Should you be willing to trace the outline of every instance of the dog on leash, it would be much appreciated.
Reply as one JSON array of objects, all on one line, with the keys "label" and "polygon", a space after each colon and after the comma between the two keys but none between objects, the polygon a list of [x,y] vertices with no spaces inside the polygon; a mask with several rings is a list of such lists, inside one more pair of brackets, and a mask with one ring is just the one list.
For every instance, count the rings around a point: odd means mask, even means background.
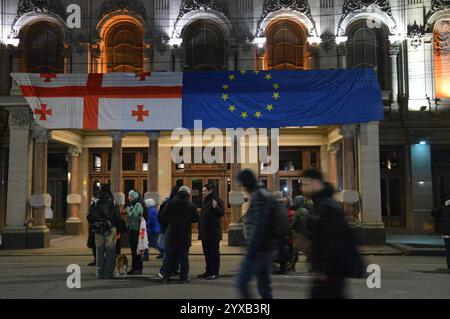
[{"label": "dog on leash", "polygon": [[127,276],[128,266],[128,259],[126,255],[122,254],[116,257],[116,264],[115,277],[118,278],[124,278]]}]

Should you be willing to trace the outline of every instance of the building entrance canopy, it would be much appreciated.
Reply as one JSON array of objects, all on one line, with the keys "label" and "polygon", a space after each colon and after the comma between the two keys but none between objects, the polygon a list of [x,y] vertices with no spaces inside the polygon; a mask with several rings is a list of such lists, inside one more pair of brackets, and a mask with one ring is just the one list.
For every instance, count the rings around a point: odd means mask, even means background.
[{"label": "building entrance canopy", "polygon": [[260,71],[180,72],[83,74],[44,74],[12,73],[13,77],[20,86],[24,96],[32,109],[37,123],[46,128],[54,129],[117,130],[134,130],[138,131],[161,130],[170,130],[181,127],[193,129],[195,120],[202,120],[202,128],[233,128],[237,127],[274,128],[293,126],[310,126],[357,123],[383,120],[383,111],[381,91],[375,72],[370,69],[354,69],[349,70],[287,71]]}]

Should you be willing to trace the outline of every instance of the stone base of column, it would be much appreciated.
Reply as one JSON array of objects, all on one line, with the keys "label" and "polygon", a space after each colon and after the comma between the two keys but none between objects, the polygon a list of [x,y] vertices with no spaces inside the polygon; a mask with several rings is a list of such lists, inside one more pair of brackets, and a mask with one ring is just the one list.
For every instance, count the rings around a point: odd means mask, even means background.
[{"label": "stone base of column", "polygon": [[46,226],[41,228],[25,229],[26,228],[16,229],[4,229],[1,231],[2,235],[2,249],[15,249],[38,248],[45,248],[50,246],[50,231]]},{"label": "stone base of column", "polygon": [[65,229],[65,233],[68,235],[80,235],[82,231],[82,223],[80,218],[74,217],[76,218],[70,218],[66,220]]},{"label": "stone base of column", "polygon": [[228,246],[237,247],[241,246],[245,246],[244,229],[244,225],[241,223],[237,224],[231,224],[229,225],[228,236]]},{"label": "stone base of column", "polygon": [[386,245],[386,234],[384,224],[363,224],[361,225],[351,225],[353,231],[358,245]]}]

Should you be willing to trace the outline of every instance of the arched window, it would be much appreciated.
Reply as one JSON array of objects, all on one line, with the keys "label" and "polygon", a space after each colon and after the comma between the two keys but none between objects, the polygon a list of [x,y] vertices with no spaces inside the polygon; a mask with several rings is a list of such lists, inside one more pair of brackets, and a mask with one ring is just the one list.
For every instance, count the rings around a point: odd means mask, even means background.
[{"label": "arched window", "polygon": [[450,29],[450,21],[441,21],[435,24],[434,31],[434,38],[435,72],[436,97],[441,98],[450,98]]},{"label": "arched window", "polygon": [[107,72],[143,72],[143,55],[144,51],[143,32],[141,28],[130,22],[124,22],[113,25],[111,28],[106,34],[106,54]]},{"label": "arched window", "polygon": [[206,20],[199,20],[188,27],[185,34],[183,42],[185,43],[186,51],[186,68],[189,70],[202,70],[206,71],[211,70],[219,70],[227,68],[226,58],[226,42],[222,30],[213,22]]},{"label": "arched window", "polygon": [[349,28],[347,33],[348,35],[348,68],[373,68],[376,70],[382,90],[387,90],[389,86],[388,73],[389,58],[388,55],[388,37],[385,27],[377,28],[368,28],[366,20],[360,20],[352,24]]},{"label": "arched window", "polygon": [[62,40],[62,35],[57,26],[47,22],[40,22],[32,25],[25,29],[24,40],[24,64],[25,72],[34,73],[64,73],[64,61],[63,52],[64,48]]},{"label": "arched window", "polygon": [[278,70],[289,69],[305,69],[305,52],[306,48],[305,43],[306,36],[304,30],[298,25],[286,20],[282,20],[274,23],[273,25],[269,26],[266,32],[267,44],[267,65],[268,69],[274,69]]}]

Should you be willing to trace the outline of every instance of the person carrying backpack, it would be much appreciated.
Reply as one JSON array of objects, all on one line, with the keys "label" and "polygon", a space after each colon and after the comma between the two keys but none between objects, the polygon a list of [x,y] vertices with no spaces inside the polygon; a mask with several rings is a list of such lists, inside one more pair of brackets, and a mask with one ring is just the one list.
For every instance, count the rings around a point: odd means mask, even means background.
[{"label": "person carrying backpack", "polygon": [[96,259],[96,275],[97,279],[112,279],[115,266],[115,249],[117,229],[120,223],[120,215],[118,207],[114,202],[113,197],[108,184],[101,185],[100,191],[90,207],[87,217],[92,230],[95,235]]},{"label": "person carrying backpack", "polygon": [[141,225],[141,218],[143,217],[144,209],[140,199],[139,193],[133,190],[131,190],[128,195],[128,198],[130,202],[130,206],[126,207],[126,210],[128,218],[128,230],[129,240],[132,256],[132,269],[128,273],[128,275],[141,275],[143,268],[143,261],[141,255],[137,254],[137,249],[139,241],[139,233]]},{"label": "person carrying backpack", "polygon": [[273,235],[270,226],[273,222],[271,212],[275,202],[274,197],[266,190],[258,186],[256,177],[251,170],[246,169],[240,172],[238,176],[238,181],[250,195],[250,204],[244,220],[244,226],[246,230],[246,252],[240,267],[239,273],[237,277],[237,287],[240,297],[246,299],[251,299],[248,285],[254,276],[256,276],[258,292],[263,299],[273,299],[271,284],[271,268],[273,256],[276,245],[276,239]]},{"label": "person carrying backpack", "polygon": [[314,169],[305,170],[302,180],[302,189],[304,194],[312,199],[314,204],[314,213],[319,217],[313,227],[311,247],[311,265],[314,276],[311,294],[311,298],[316,299],[341,299],[345,297],[345,278],[361,278],[364,274],[364,269],[363,262],[351,232],[350,228],[345,219],[343,205],[332,198],[334,191],[332,185],[324,181],[322,173]]}]

